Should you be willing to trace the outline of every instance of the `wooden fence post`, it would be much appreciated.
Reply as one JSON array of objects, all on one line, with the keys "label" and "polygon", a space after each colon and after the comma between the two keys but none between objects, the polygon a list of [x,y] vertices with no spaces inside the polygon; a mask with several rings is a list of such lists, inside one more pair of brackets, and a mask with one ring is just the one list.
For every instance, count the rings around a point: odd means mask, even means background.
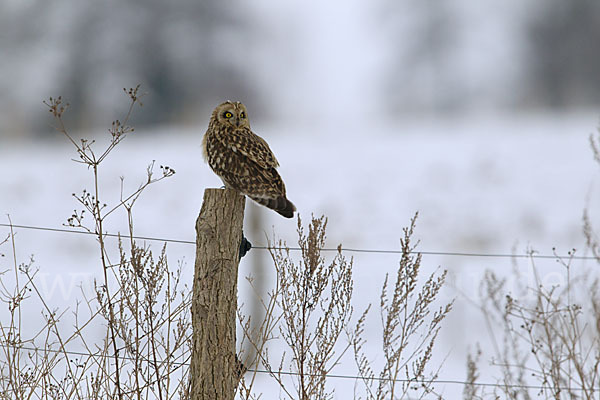
[{"label": "wooden fence post", "polygon": [[236,356],[237,282],[240,244],[242,237],[245,197],[234,190],[224,189],[205,189],[202,208],[196,223],[197,241],[193,288],[192,311],[193,343],[190,370],[190,388],[189,399],[198,400],[209,400],[233,399],[238,382],[239,365]]}]

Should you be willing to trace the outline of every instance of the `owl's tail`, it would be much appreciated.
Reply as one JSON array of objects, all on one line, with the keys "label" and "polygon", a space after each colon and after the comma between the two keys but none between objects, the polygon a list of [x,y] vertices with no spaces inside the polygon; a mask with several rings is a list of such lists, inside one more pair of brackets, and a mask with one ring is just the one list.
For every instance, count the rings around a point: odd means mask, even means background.
[{"label": "owl's tail", "polygon": [[272,198],[250,196],[251,199],[262,205],[272,209],[277,212],[281,215],[287,218],[292,218],[296,208],[292,202],[288,200],[285,196],[280,196],[276,198]]}]

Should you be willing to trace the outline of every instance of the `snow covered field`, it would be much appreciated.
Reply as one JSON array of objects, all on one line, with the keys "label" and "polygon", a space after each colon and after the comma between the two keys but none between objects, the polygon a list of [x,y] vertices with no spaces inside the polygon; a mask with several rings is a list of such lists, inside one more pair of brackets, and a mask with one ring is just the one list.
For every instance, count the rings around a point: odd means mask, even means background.
[{"label": "snow covered field", "polygon": [[[599,126],[597,113],[580,114],[502,118],[484,117],[468,120],[404,121],[384,126],[318,126],[292,128],[255,124],[254,129],[270,143],[281,164],[280,170],[288,189],[288,195],[306,222],[311,214],[328,216],[329,245],[368,249],[398,249],[401,230],[418,210],[417,238],[421,240],[419,250],[436,252],[523,253],[530,247],[550,255],[554,246],[560,254],[576,248],[579,255],[585,255],[581,213],[588,203],[596,226],[600,228],[600,177],[589,148],[588,137]],[[137,235],[194,241],[194,226],[205,187],[219,187],[221,183],[202,161],[200,147],[204,126],[196,130],[171,127],[152,132],[141,129],[125,139],[103,165],[101,180],[106,204],[119,200],[121,175],[125,178],[125,192],[133,190],[145,179],[145,167],[154,159],[157,165],[167,165],[176,170],[176,176],[148,188],[134,210]],[[77,205],[71,195],[91,186],[91,172],[70,160],[75,154],[66,139],[50,142],[0,143],[0,213],[9,214],[14,224],[60,228]],[[510,258],[444,256],[424,256],[425,274],[440,266],[450,271],[447,296],[458,300],[439,341],[440,360],[448,356],[440,378],[464,380],[466,352],[478,341],[485,341],[485,331],[478,328],[478,311],[462,299],[463,294],[476,299],[481,274],[487,268],[510,274]],[[96,242],[88,236],[17,229],[17,255],[24,262],[32,253],[40,270],[39,284],[48,300],[59,308],[75,303],[78,283],[89,284],[100,274]],[[384,274],[394,272],[399,256],[378,254],[348,254],[355,256],[355,297],[357,313],[368,303],[376,303]],[[296,222],[281,218],[277,214],[248,205],[248,213],[260,212],[264,232],[271,237],[273,232],[293,246]],[[194,245],[168,244],[169,262],[184,259],[188,274],[193,271]],[[562,283],[565,277],[553,260],[538,262],[543,283]],[[107,231],[126,231],[123,213],[108,221]],[[336,373],[354,373],[356,367],[351,363],[338,366]],[[8,256],[0,259],[0,270],[6,270],[12,264]],[[265,235],[248,238],[255,245],[265,245]],[[379,320],[373,312],[369,332],[375,332]],[[441,391],[449,395],[463,389],[449,386]],[[592,267],[592,261],[576,262],[576,268]],[[240,267],[241,272],[250,259],[244,258]],[[345,393],[343,380],[336,392]],[[10,249],[5,245],[0,252],[7,254]],[[0,234],[5,235],[8,229],[0,227]],[[518,261],[525,270],[527,260]],[[260,250],[250,252],[255,257]]]}]

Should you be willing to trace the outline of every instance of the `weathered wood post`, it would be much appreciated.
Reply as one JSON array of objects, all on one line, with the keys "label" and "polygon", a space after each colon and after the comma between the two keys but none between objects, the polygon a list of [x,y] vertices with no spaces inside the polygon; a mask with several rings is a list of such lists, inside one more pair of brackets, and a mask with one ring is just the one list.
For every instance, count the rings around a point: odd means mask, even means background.
[{"label": "weathered wood post", "polygon": [[225,189],[205,189],[202,208],[196,223],[197,241],[193,290],[192,311],[193,343],[190,371],[190,389],[189,398],[194,400],[233,399],[238,380],[238,365],[236,355],[236,341],[237,283],[240,245],[242,237],[245,197],[233,190]]}]

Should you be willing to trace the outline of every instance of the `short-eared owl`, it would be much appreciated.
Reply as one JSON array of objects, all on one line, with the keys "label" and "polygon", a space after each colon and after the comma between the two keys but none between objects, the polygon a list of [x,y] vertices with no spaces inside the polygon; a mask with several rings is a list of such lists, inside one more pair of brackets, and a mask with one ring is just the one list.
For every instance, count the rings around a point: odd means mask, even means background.
[{"label": "short-eared owl", "polygon": [[265,140],[251,131],[246,108],[242,103],[227,101],[216,107],[212,114],[208,128],[203,138],[203,155],[210,167],[221,179],[227,188],[234,189],[263,205],[274,210],[285,217],[292,218],[296,208],[286,197],[285,185],[276,168],[280,165]]}]

